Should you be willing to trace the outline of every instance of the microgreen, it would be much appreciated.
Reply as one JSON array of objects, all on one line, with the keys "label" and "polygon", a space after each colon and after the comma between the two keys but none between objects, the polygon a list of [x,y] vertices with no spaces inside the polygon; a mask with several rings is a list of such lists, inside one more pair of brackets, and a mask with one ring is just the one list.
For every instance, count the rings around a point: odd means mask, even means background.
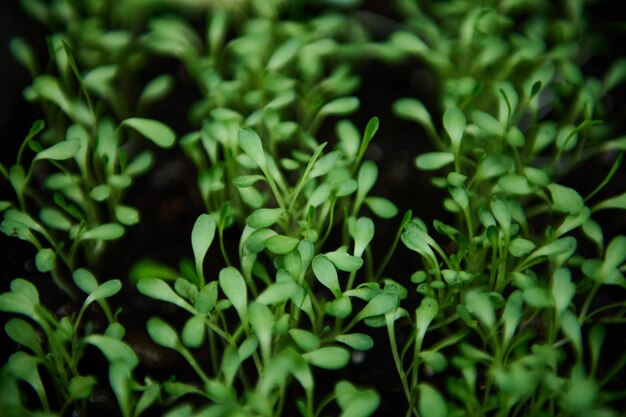
[{"label": "microgreen", "polygon": [[[626,196],[619,182],[625,139],[620,134],[618,91],[626,80],[626,60],[610,57],[590,75],[588,64],[611,45],[593,29],[584,1],[568,1],[565,7],[520,1],[450,2],[395,0],[377,8],[360,1],[244,0],[237,2],[123,2],[22,0],[25,12],[47,28],[47,58],[26,37],[10,40],[11,53],[33,78],[23,97],[42,108],[42,119],[7,135],[23,138],[13,161],[8,154],[0,168],[9,195],[2,197],[0,231],[31,246],[26,266],[0,295],[9,350],[0,370],[0,414],[55,416],[97,414],[103,397],[109,411],[122,416],[320,416],[367,417],[377,412],[419,417],[617,415],[623,396],[618,387],[626,359],[613,353],[625,319],[626,236],[611,226],[626,207]],[[406,73],[429,89],[395,88],[389,78]],[[373,67],[385,97],[367,97]],[[392,97],[394,115],[416,125],[399,125],[381,106]],[[602,178],[591,184],[578,177],[599,168]],[[418,155],[402,140],[409,135],[421,146]],[[167,193],[169,174],[174,178],[176,197]],[[402,159],[410,160],[417,170],[409,175]],[[382,114],[364,120],[372,107]],[[412,91],[426,92],[431,96],[409,97]]]}]

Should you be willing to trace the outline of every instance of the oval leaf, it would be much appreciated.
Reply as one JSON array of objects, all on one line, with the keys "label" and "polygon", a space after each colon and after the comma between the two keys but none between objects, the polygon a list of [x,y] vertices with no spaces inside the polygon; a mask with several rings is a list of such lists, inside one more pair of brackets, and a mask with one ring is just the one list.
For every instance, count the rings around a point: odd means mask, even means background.
[{"label": "oval leaf", "polygon": [[145,137],[153,142],[161,148],[170,148],[174,145],[176,138],[174,131],[166,125],[158,121],[150,119],[140,118],[130,118],[123,121],[122,124],[130,127],[137,131]]}]

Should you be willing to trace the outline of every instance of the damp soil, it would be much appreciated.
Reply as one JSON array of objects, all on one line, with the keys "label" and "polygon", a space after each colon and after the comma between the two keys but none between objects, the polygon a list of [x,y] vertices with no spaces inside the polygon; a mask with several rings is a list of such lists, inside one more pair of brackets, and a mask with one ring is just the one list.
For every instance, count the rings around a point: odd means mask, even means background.
[{"label": "damp soil", "polygon": [[[182,323],[184,316],[173,306],[141,296],[126,279],[132,263],[145,258],[154,259],[176,268],[183,258],[192,259],[189,235],[195,219],[204,211],[197,189],[195,168],[179,149],[165,153],[156,150],[157,162],[153,171],[136,183],[127,201],[142,212],[142,221],[135,227],[129,228],[123,241],[111,245],[97,273],[99,279],[121,278],[125,285],[123,291],[112,299],[112,305],[121,307],[120,321],[126,328],[126,340],[140,356],[141,364],[135,372],[139,381],[146,374],[162,382],[175,374],[179,380],[194,382],[193,372],[176,352],[154,345],[147,334],[144,323],[152,316],[158,315],[173,323]],[[432,187],[430,175],[416,170],[414,166],[415,155],[432,150],[423,132],[413,124],[396,118],[391,113],[392,103],[399,97],[417,97],[433,112],[439,105],[431,98],[437,96],[438,88],[433,76],[419,62],[408,61],[396,66],[375,62],[364,63],[357,69],[363,80],[357,93],[362,107],[351,120],[362,129],[373,115],[380,118],[380,128],[365,158],[375,161],[379,168],[379,180],[372,194],[386,197],[393,201],[403,214],[408,209],[428,223],[435,219],[452,222],[440,204],[444,196],[443,192]],[[390,352],[386,329],[367,329],[376,345],[370,351],[354,354],[351,365],[338,372],[316,371],[317,393],[322,396],[330,392],[339,379],[346,378],[358,385],[376,388],[383,400],[375,416],[404,415],[406,403]],[[22,139],[33,121],[42,116],[39,110],[22,99],[21,92],[31,81],[13,61],[4,48],[2,52],[2,86],[0,124],[3,140],[0,162],[10,165]],[[25,277],[38,286],[44,304],[59,316],[73,314],[76,310],[46,277],[38,273],[34,265],[34,250],[28,243],[0,235],[0,292],[5,292],[14,277]],[[165,121],[181,134],[189,130],[185,112],[197,98],[192,84],[173,61],[164,60],[150,71],[166,70],[178,75],[177,88],[169,99],[155,108],[155,118]],[[45,47],[37,43],[45,38],[45,31],[15,8],[1,12],[2,46],[10,36],[20,35],[38,45],[38,52],[45,57]],[[564,180],[566,184],[584,192],[592,190],[610,169],[613,160],[597,158],[574,169]],[[407,284],[410,276],[419,267],[418,258],[401,245],[382,275]],[[115,416],[118,412],[112,392],[102,382],[90,400],[89,416]],[[394,238],[402,215],[390,221],[377,221],[373,253],[384,253]],[[95,374],[100,381],[107,381],[108,364],[95,349],[86,349],[82,372]],[[626,233],[626,216],[601,213],[597,219],[607,232],[607,237]],[[0,363],[5,363],[9,355],[19,348],[1,331],[0,336]],[[626,182],[626,172],[621,168],[613,181],[615,188],[607,187],[598,198],[617,194]],[[223,265],[220,255],[212,251],[205,262],[209,271],[217,272]],[[391,17],[393,13],[378,1],[365,2],[369,10]],[[328,120],[319,134],[326,140],[334,141],[334,120]],[[612,95],[609,104],[618,110],[626,95],[623,88]],[[400,321],[398,325],[398,342],[401,346],[412,330]],[[226,245],[235,248],[240,231],[235,228],[226,233]],[[10,198],[11,191],[7,181],[0,181],[0,199]],[[616,355],[626,348],[624,337],[616,339],[611,349]],[[209,364],[209,356],[197,350],[199,362]],[[417,306],[418,296],[409,297],[408,311]],[[599,295],[604,302],[617,296],[608,291]],[[296,415],[295,404],[290,404],[285,415]],[[592,73],[603,65],[597,63],[586,70]],[[626,132],[623,115],[618,131]],[[94,308],[89,313],[97,320],[99,312]],[[161,410],[154,408],[152,414],[159,414]],[[433,113],[433,120],[441,119]],[[605,60],[611,59],[608,51]]]}]

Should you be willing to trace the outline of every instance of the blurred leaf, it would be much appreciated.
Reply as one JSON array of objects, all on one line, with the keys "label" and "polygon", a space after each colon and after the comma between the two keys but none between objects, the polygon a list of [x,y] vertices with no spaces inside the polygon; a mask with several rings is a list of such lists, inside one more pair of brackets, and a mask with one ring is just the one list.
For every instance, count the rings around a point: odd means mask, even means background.
[{"label": "blurred leaf", "polygon": [[301,350],[305,351],[311,351],[319,348],[321,343],[319,338],[314,334],[306,330],[297,328],[291,328],[288,332],[291,337],[296,344]]},{"label": "blurred leaf", "polygon": [[302,357],[310,364],[320,368],[334,370],[343,368],[349,363],[350,355],[346,349],[329,345],[328,347],[323,347],[303,354]]},{"label": "blurred leaf", "polygon": [[352,113],[358,109],[360,104],[358,98],[354,97],[341,97],[326,103],[320,108],[319,113],[320,116],[341,116],[346,115]]},{"label": "blurred leaf", "polygon": [[146,85],[142,91],[138,100],[138,105],[140,106],[152,103],[165,97],[172,89],[174,85],[174,81],[172,76],[168,74],[163,74],[156,77],[146,84]]},{"label": "blurred leaf", "polygon": [[146,326],[149,334],[153,341],[162,346],[172,349],[177,349],[180,347],[180,343],[178,335],[175,329],[170,325],[161,319],[153,317],[148,320]]},{"label": "blurred leaf", "polygon": [[448,414],[448,408],[444,398],[442,396],[435,388],[428,384],[423,383],[418,385],[419,396],[418,405],[418,409],[421,417],[446,417]]},{"label": "blurred leaf", "polygon": [[428,152],[420,155],[415,159],[416,166],[420,169],[428,171],[435,170],[439,169],[453,162],[455,158],[453,153],[445,152]]},{"label": "blurred leaf", "polygon": [[12,340],[19,344],[28,348],[40,357],[44,355],[41,345],[40,337],[37,332],[32,326],[31,324],[24,320],[17,318],[11,318],[4,326],[7,334]]},{"label": "blurred leaf", "polygon": [[116,220],[123,225],[129,226],[137,224],[140,220],[140,216],[139,212],[136,208],[120,204],[115,207],[115,212]]},{"label": "blurred leaf", "polygon": [[80,268],[73,272],[73,279],[77,286],[85,293],[90,294],[98,287],[98,283],[96,279],[93,274],[89,271],[83,268]]},{"label": "blurred leaf", "polygon": [[460,148],[461,142],[466,125],[466,119],[462,111],[457,108],[449,108],[444,112],[443,119],[443,124],[452,142],[453,148],[458,149]]},{"label": "blurred leaf", "polygon": [[51,248],[45,248],[38,251],[35,259],[35,263],[38,271],[43,273],[51,271],[55,266],[56,254]]},{"label": "blurred leaf", "polygon": [[389,219],[395,217],[398,213],[398,209],[396,205],[391,201],[385,198],[377,197],[370,197],[365,198],[365,203],[372,211],[377,216],[385,219]]},{"label": "blurred leaf", "polygon": [[114,223],[107,223],[95,227],[83,233],[80,237],[81,240],[114,240],[120,238],[124,233],[124,229],[121,225]]},{"label": "blurred leaf", "polygon": [[161,148],[170,148],[174,145],[176,138],[174,131],[169,127],[163,123],[156,120],[133,117],[123,121],[122,124],[130,127],[138,132]]},{"label": "blurred leaf", "polygon": [[204,340],[206,331],[205,328],[204,318],[201,316],[193,316],[188,319],[183,327],[181,335],[182,340],[185,346],[193,348],[197,348],[201,346]]},{"label": "blurred leaf", "polygon": [[93,376],[74,376],[70,381],[68,388],[68,392],[71,398],[76,400],[80,400],[88,398],[91,394],[93,390],[97,383],[97,379]]},{"label": "blurred leaf", "polygon": [[36,154],[34,161],[47,159],[52,160],[65,160],[71,158],[77,154],[81,146],[79,138],[70,138],[70,139],[63,141],[57,143],[48,148],[47,148]]}]

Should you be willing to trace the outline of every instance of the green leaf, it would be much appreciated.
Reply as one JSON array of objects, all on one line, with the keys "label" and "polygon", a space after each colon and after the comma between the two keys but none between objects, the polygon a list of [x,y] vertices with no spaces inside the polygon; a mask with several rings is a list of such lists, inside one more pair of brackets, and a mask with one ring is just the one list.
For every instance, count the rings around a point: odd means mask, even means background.
[{"label": "green leaf", "polygon": [[571,280],[571,274],[569,270],[564,268],[560,268],[554,272],[553,276],[552,289],[551,287],[552,296],[554,300],[557,313],[560,314],[564,312],[568,307],[574,296],[576,291],[576,285]]},{"label": "green leaf", "polygon": [[360,198],[364,198],[369,192],[373,187],[376,181],[378,174],[378,170],[377,166],[374,162],[370,161],[364,161],[359,170],[357,178],[358,188],[358,194]]},{"label": "green leaf", "polygon": [[333,169],[337,168],[337,162],[341,156],[341,152],[337,151],[332,151],[323,156],[317,160],[310,171],[309,176],[310,178],[314,178],[322,176],[327,174]]},{"label": "green leaf", "polygon": [[502,316],[504,323],[504,334],[503,339],[506,346],[509,343],[513,336],[522,317],[522,305],[524,301],[524,297],[522,291],[516,290],[508,297]]},{"label": "green leaf", "polygon": [[173,130],[163,123],[155,120],[135,117],[124,120],[122,124],[130,127],[138,132],[161,148],[171,148],[175,144],[176,136]]},{"label": "green leaf", "polygon": [[446,417],[448,414],[448,408],[444,399],[438,391],[433,387],[431,385],[422,383],[418,385],[419,396],[418,405],[418,409],[421,417]]},{"label": "green leaf", "polygon": [[35,263],[38,270],[43,273],[48,272],[54,269],[56,256],[55,252],[49,248],[45,248],[38,251],[35,259]]},{"label": "green leaf", "polygon": [[201,316],[193,316],[187,320],[182,330],[181,336],[183,344],[188,347],[197,348],[201,346],[204,340],[205,334],[206,333],[205,328],[204,318]]},{"label": "green leaf", "polygon": [[[419,307],[415,311],[416,323],[417,331],[416,338],[420,346],[428,328],[433,319],[437,316],[439,310],[439,306],[437,301],[433,298],[429,297],[425,297],[421,302]],[[459,304],[458,307],[466,307],[462,304]]]},{"label": "green leaf", "polygon": [[536,251],[532,253],[528,259],[535,258],[543,256],[552,256],[564,254],[572,251],[576,248],[577,242],[575,238],[571,236],[567,236],[550,243],[544,246],[539,247]]},{"label": "green leaf", "polygon": [[87,298],[83,304],[86,305],[98,300],[108,298],[116,294],[121,290],[122,286],[121,281],[117,279],[113,279],[105,282],[98,286]]},{"label": "green leaf", "polygon": [[508,249],[510,254],[515,257],[521,257],[525,256],[533,251],[537,246],[531,241],[526,239],[520,238],[515,238],[510,244]]},{"label": "green leaf", "polygon": [[246,219],[246,223],[247,225],[256,229],[260,229],[267,228],[273,225],[279,221],[281,217],[285,212],[285,210],[281,208],[260,208],[251,213]]},{"label": "green leaf", "polygon": [[180,347],[180,343],[178,335],[175,329],[170,325],[161,319],[152,316],[147,322],[146,327],[149,334],[153,341],[162,346],[172,349],[176,349]]},{"label": "green leaf", "polygon": [[109,381],[118,403],[124,417],[130,416],[131,404],[131,387],[132,375],[131,377],[132,368],[126,362],[111,362],[109,369]]},{"label": "green leaf", "polygon": [[422,102],[418,100],[410,98],[405,98],[397,100],[393,104],[393,111],[395,115],[401,118],[416,122],[424,127],[431,132],[435,131],[433,122],[429,112]]},{"label": "green leaf", "polygon": [[358,257],[362,257],[364,251],[367,246],[374,237],[374,224],[371,219],[366,217],[362,217],[357,220],[353,225],[350,231],[350,233],[354,239],[354,256]]},{"label": "green leaf", "polygon": [[510,228],[511,222],[511,214],[504,198],[501,195],[497,194],[492,197],[491,203],[491,210],[494,216],[497,221],[507,233]]},{"label": "green leaf", "polygon": [[18,318],[11,318],[5,325],[5,331],[10,338],[17,343],[28,348],[38,356],[42,356],[44,355],[39,335],[32,325],[26,321]]},{"label": "green leaf", "polygon": [[203,214],[199,216],[194,224],[191,235],[191,242],[195,261],[196,271],[202,276],[204,258],[215,236],[216,223],[213,217],[208,214]]},{"label": "green leaf", "polygon": [[457,108],[449,108],[444,112],[443,119],[443,123],[444,127],[450,138],[453,146],[457,150],[460,146],[463,135],[466,125],[466,119],[462,111]]},{"label": "green leaf", "polygon": [[80,236],[80,240],[114,240],[120,238],[124,233],[124,227],[116,223],[106,223],[108,224],[103,224],[96,227],[87,231]]},{"label": "green leaf", "polygon": [[95,68],[87,72],[83,77],[83,85],[88,89],[101,96],[106,97],[111,88],[111,84],[118,72],[118,65],[104,65]]},{"label": "green leaf", "polygon": [[341,116],[346,115],[352,113],[358,109],[360,105],[358,98],[354,97],[342,97],[331,101],[325,104],[320,108],[319,113],[320,116]]},{"label": "green leaf", "polygon": [[626,192],[615,197],[610,198],[603,201],[597,204],[593,208],[593,212],[601,210],[610,209],[626,210]]},{"label": "green leaf", "polygon": [[39,216],[42,222],[47,226],[53,229],[64,231],[68,231],[72,227],[72,223],[63,213],[56,209],[48,207],[45,207],[40,211]]},{"label": "green leaf", "polygon": [[353,256],[345,252],[337,251],[325,253],[325,255],[334,265],[338,269],[342,271],[351,272],[357,271],[363,264],[363,259],[359,257]]},{"label": "green leaf", "polygon": [[302,356],[308,363],[314,366],[325,369],[335,370],[343,368],[349,363],[350,355],[346,349],[333,346],[323,347],[316,350],[305,353]]},{"label": "green leaf", "polygon": [[97,383],[97,379],[93,376],[74,376],[70,381],[68,388],[68,392],[71,398],[75,400],[82,400],[88,398],[91,394],[93,390]]},{"label": "green leaf", "polygon": [[364,153],[368,146],[371,141],[379,128],[379,117],[372,117],[368,122],[364,131],[363,136],[361,148],[363,153]]},{"label": "green leaf", "polygon": [[305,351],[312,351],[319,348],[321,343],[319,338],[314,334],[308,331],[302,329],[296,328],[291,328],[288,332],[292,339],[301,350]]},{"label": "green leaf", "polygon": [[435,170],[439,169],[453,162],[455,158],[453,153],[447,152],[429,152],[420,155],[415,159],[416,166],[420,169],[428,171]]},{"label": "green leaf", "polygon": [[495,321],[495,314],[493,305],[488,294],[474,290],[470,290],[466,296],[466,304],[468,308],[479,320],[483,325],[492,330],[494,329]]},{"label": "green leaf", "polygon": [[71,158],[77,154],[81,146],[79,138],[71,138],[64,141],[59,142],[44,150],[40,152],[35,156],[34,161],[41,160],[65,160]]},{"label": "green leaf", "polygon": [[129,226],[137,224],[140,220],[140,216],[139,212],[136,208],[124,205],[117,205],[115,208],[115,216],[117,221],[123,225]]},{"label": "green leaf", "polygon": [[580,212],[584,205],[584,201],[580,195],[576,191],[571,188],[556,184],[548,184],[548,188],[551,194],[555,209],[562,212],[574,214]]},{"label": "green leaf", "polygon": [[300,240],[294,237],[290,236],[278,235],[274,235],[265,240],[265,247],[271,252],[278,255],[282,255],[286,254],[290,252],[296,248],[300,241]]},{"label": "green leaf", "polygon": [[531,194],[533,190],[529,183],[527,178],[523,176],[514,174],[508,174],[500,177],[497,183],[499,188],[503,191],[510,194],[517,195],[526,195]]},{"label": "green leaf", "polygon": [[35,391],[40,399],[40,400],[45,401],[45,389],[38,370],[38,364],[40,363],[40,359],[31,356],[23,352],[16,352],[10,356],[6,365],[8,371],[15,377],[29,384]]},{"label": "green leaf", "polygon": [[423,359],[425,364],[432,372],[439,373],[445,371],[448,365],[448,362],[446,358],[442,353],[433,351],[421,351],[418,356]]},{"label": "green leaf", "polygon": [[262,354],[265,364],[269,363],[271,356],[272,334],[272,328],[275,322],[273,314],[268,307],[257,302],[252,302],[248,307],[248,315],[251,327],[253,328],[258,339]]},{"label": "green leaf", "polygon": [[579,353],[583,352],[582,347],[583,349],[582,343],[581,330],[580,325],[576,316],[573,312],[569,310],[565,310],[562,315],[561,324],[561,328],[566,337],[570,340]]},{"label": "green leaf", "polygon": [[357,315],[354,320],[356,321],[365,319],[369,317],[383,315],[396,309],[400,303],[397,295],[388,292],[384,292],[377,295],[372,299],[368,303]]},{"label": "green leaf", "polygon": [[279,71],[290,61],[296,56],[300,48],[300,40],[296,38],[293,38],[288,40],[279,46],[274,52],[270,58],[267,64],[266,68],[270,71]]},{"label": "green leaf", "polygon": [[606,268],[616,268],[620,266],[626,259],[626,236],[617,236],[611,241],[607,247],[605,255],[604,266]]},{"label": "green leaf", "polygon": [[249,128],[240,128],[238,136],[238,141],[239,145],[243,150],[260,168],[264,168],[267,164],[261,140],[257,133],[253,130]]},{"label": "green leaf", "polygon": [[147,379],[148,385],[139,399],[135,408],[133,415],[133,417],[139,416],[152,405],[153,405],[158,398],[161,391],[161,388],[159,384],[151,380]]},{"label": "green leaf", "polygon": [[137,284],[137,289],[143,294],[151,298],[171,303],[180,307],[188,311],[193,314],[195,310],[181,297],[163,280],[156,278],[142,278]]},{"label": "green leaf", "polygon": [[374,341],[369,335],[361,333],[355,333],[351,334],[338,335],[333,340],[343,343],[356,350],[364,351],[371,349],[374,345]]},{"label": "green leaf", "polygon": [[77,286],[84,292],[88,294],[92,293],[99,285],[96,279],[90,271],[80,268],[73,272],[73,279]]},{"label": "green leaf", "polygon": [[266,241],[271,237],[277,235],[277,233],[270,229],[260,229],[253,232],[245,241],[245,246],[249,251],[253,253],[257,253],[261,252],[265,249],[266,245]]},{"label": "green leaf", "polygon": [[395,217],[398,213],[398,209],[396,205],[388,199],[379,197],[370,197],[365,198],[365,203],[372,211],[377,216],[385,219],[389,219]]},{"label": "green leaf", "polygon": [[328,315],[342,319],[346,318],[351,314],[352,310],[352,305],[349,296],[341,295],[341,296],[324,304],[324,310]]},{"label": "green leaf", "polygon": [[33,77],[37,74],[39,66],[37,62],[36,56],[31,47],[25,40],[19,37],[14,37],[9,41],[9,46],[11,53],[19,63],[25,67],[29,72],[32,77]]},{"label": "green leaf", "polygon": [[122,341],[106,336],[93,334],[88,336],[83,339],[84,343],[90,344],[97,347],[101,351],[108,361],[112,363],[117,361],[121,361],[133,368],[137,366],[139,362],[138,358],[132,348]]},{"label": "green leaf", "polygon": [[166,96],[172,89],[174,85],[174,80],[172,76],[168,74],[162,74],[153,79],[144,87],[138,100],[139,105],[143,105],[155,102]]},{"label": "green leaf", "polygon": [[323,255],[318,255],[313,258],[312,265],[313,273],[319,282],[330,290],[337,297],[341,296],[341,292],[337,272],[333,264],[327,256]]},{"label": "green leaf", "polygon": [[228,267],[221,270],[219,274],[219,283],[222,290],[237,312],[242,321],[247,321],[247,288],[243,277],[239,271],[232,267]]},{"label": "green leaf", "polygon": [[277,282],[270,285],[257,297],[256,302],[267,305],[282,303],[288,300],[298,292],[299,286],[295,282],[289,281]]},{"label": "green leaf", "polygon": [[335,388],[335,394],[337,398],[337,401],[342,411],[339,417],[367,417],[373,414],[379,406],[380,400],[380,396],[372,389],[358,389],[353,385],[346,381],[340,381]]},{"label": "green leaf", "polygon": [[487,113],[477,110],[472,113],[472,119],[474,123],[478,128],[491,135],[498,136],[504,136],[504,128],[496,118]]},{"label": "green leaf", "polygon": [[546,289],[538,287],[534,287],[532,288],[528,288],[523,291],[524,299],[526,303],[533,307],[538,308],[545,308],[552,307],[554,303],[552,296]]}]

